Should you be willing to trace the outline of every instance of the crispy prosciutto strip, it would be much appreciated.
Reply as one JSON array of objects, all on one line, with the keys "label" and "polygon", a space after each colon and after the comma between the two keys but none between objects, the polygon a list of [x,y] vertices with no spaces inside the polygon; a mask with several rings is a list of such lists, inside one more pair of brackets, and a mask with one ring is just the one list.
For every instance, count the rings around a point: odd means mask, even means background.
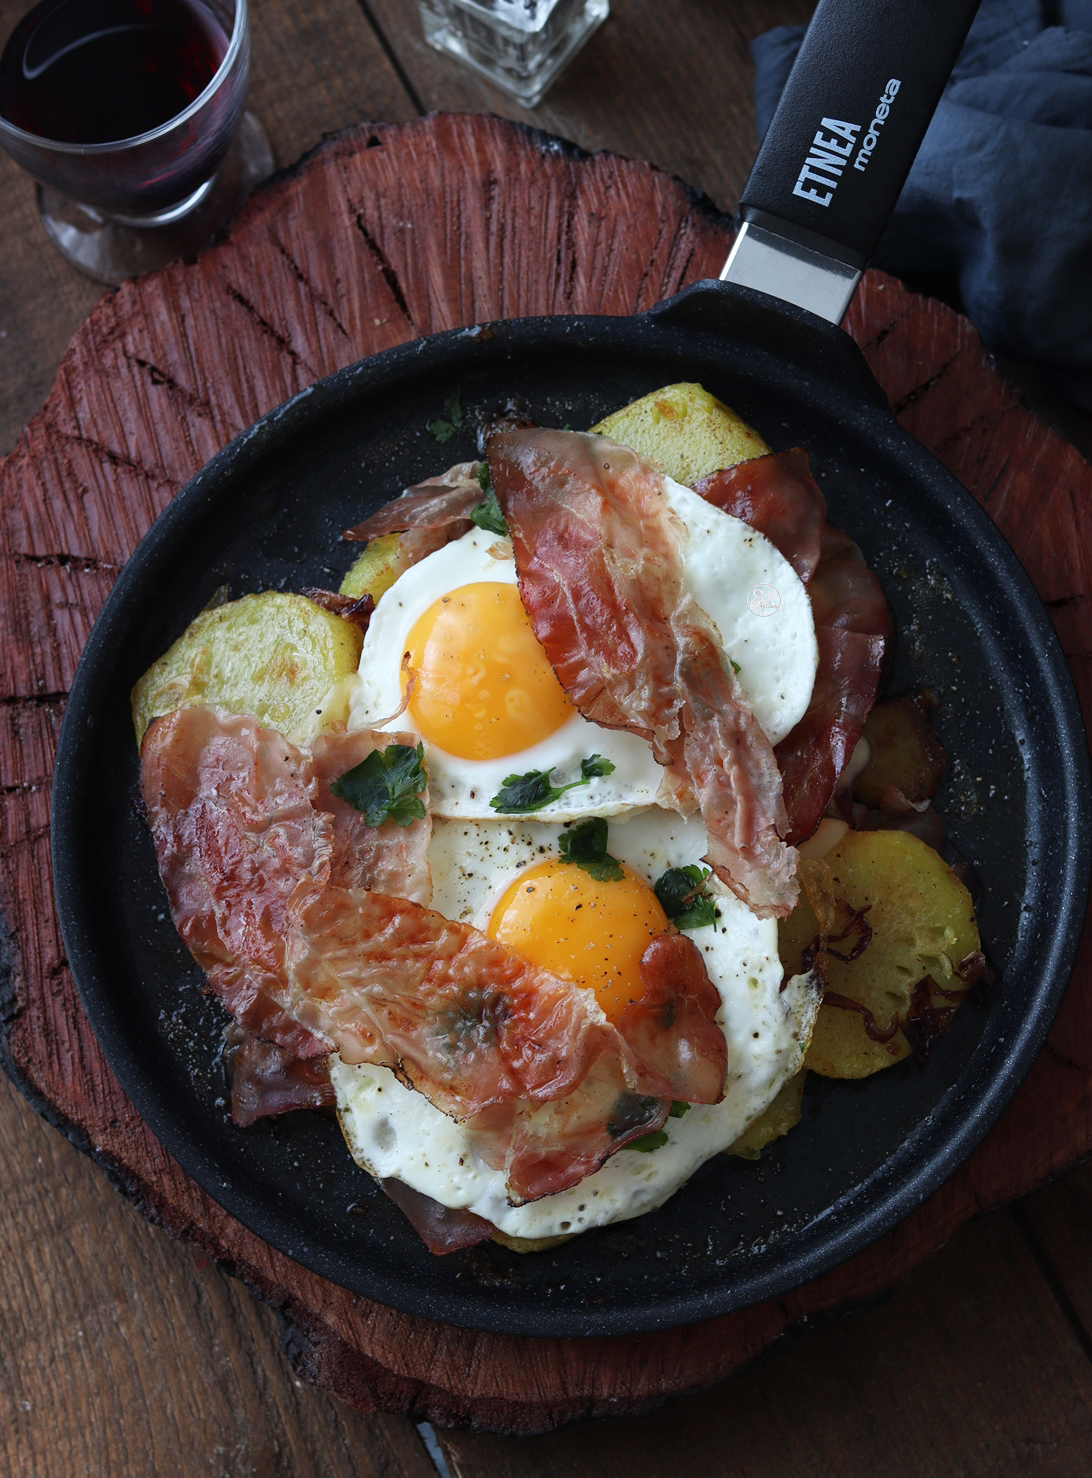
[{"label": "crispy prosciutto strip", "polygon": [[330,783],[364,761],[375,749],[395,745],[414,746],[419,736],[407,732],[358,730],[348,733],[332,733],[319,736],[312,747],[308,774],[316,781],[315,808],[331,815],[333,828],[329,881],[340,887],[366,889],[427,904],[432,900],[432,882],[426,856],[431,833],[431,819],[427,816],[404,827],[389,821],[378,827],[368,827],[362,814],[330,791]]},{"label": "crispy prosciutto strip", "polygon": [[784,780],[784,794],[790,820],[789,840],[800,841],[813,833],[832,797],[839,777],[851,757],[875,701],[889,630],[887,599],[856,545],[843,533],[828,523],[823,530],[821,559],[807,588],[812,600],[820,662],[807,713],[775,750]]},{"label": "crispy prosciutto strip", "polygon": [[[476,474],[477,463],[462,463],[453,467],[447,472],[409,488],[360,524],[344,532],[344,539],[364,542],[386,534],[409,531],[437,536],[431,547],[437,548],[468,531],[471,526],[469,514],[484,498]],[[416,554],[418,560],[432,548]]]},{"label": "crispy prosciutto strip", "polygon": [[745,520],[772,541],[807,585],[815,621],[820,660],[810,706],[802,719],[774,751],[784,780],[784,798],[789,820],[787,840],[794,845],[811,835],[829,804],[839,778],[854,749],[875,699],[889,628],[887,604],[881,588],[853,541],[826,521],[826,500],[810,475],[806,452],[799,450],[756,458],[702,480],[694,490],[727,512]]},{"label": "crispy prosciutto strip", "polygon": [[646,989],[644,997],[626,1007],[618,1022],[619,1030],[641,1060],[656,1067],[671,1085],[674,1097],[686,1102],[715,1103],[721,1099],[727,1066],[727,1042],[715,1019],[722,1000],[708,975],[702,955],[694,941],[685,934],[662,934],[651,941],[640,962],[641,977]]},{"label": "crispy prosciutto strip", "polygon": [[356,821],[324,808],[332,771],[389,735],[336,735],[311,758],[251,718],[231,718],[197,708],[180,710],[150,727],[143,746],[142,791],[176,925],[208,977],[210,987],[251,1032],[303,1058],[339,1050],[344,1061],[383,1064],[453,1118],[469,1119],[489,1163],[506,1168],[510,1197],[518,1202],[574,1182],[665,1114],[676,1085],[634,1052],[623,1034],[603,1020],[591,994],[542,970],[470,926],[451,921],[405,898],[374,891],[375,871],[361,871],[359,887],[334,881],[354,876],[344,852]]},{"label": "crispy prosciutto strip", "polygon": [[336,1099],[325,1057],[301,1059],[282,1048],[253,1036],[233,1020],[224,1032],[224,1058],[229,1070],[233,1121],[241,1127],[248,1127],[259,1119],[295,1110],[334,1106]]},{"label": "crispy prosciutto strip", "polygon": [[445,1206],[397,1179],[385,1178],[379,1182],[384,1192],[402,1211],[427,1247],[435,1255],[444,1255],[476,1245],[492,1237],[497,1228],[490,1222],[465,1209],[455,1209]]},{"label": "crispy prosciutto strip", "polygon": [[788,560],[803,583],[807,584],[820,558],[820,540],[827,513],[825,499],[811,475],[806,451],[799,448],[782,453],[762,456],[714,473],[696,483],[693,490],[711,503],[763,533]]},{"label": "crispy prosciutto strip", "polygon": [[652,741],[657,759],[691,784],[711,839],[708,860],[721,878],[760,916],[786,916],[796,901],[795,853],[780,840],[786,826],[780,777],[771,749],[735,679],[723,661],[710,621],[684,590],[679,534],[663,498],[663,479],[642,464],[633,452],[595,435],[537,430],[502,432],[488,444],[491,478],[513,539],[521,595],[534,630],[572,701],[584,716],[607,727],[626,729]]}]

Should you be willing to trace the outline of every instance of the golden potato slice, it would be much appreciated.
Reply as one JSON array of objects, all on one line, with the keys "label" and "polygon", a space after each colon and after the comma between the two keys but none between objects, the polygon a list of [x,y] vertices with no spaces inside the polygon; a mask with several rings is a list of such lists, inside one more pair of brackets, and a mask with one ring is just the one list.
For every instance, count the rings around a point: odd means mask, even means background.
[{"label": "golden potato slice", "polygon": [[344,577],[338,593],[358,599],[367,592],[377,602],[406,567],[400,556],[400,534],[396,532],[371,539]]},{"label": "golden potato slice", "polygon": [[[842,941],[836,937],[848,924],[850,910],[868,909],[864,917],[873,935],[856,959],[844,960],[829,952],[825,959],[826,990],[868,1010],[874,1036],[868,1035],[869,1016],[824,1001],[805,1060],[805,1066],[827,1077],[862,1078],[907,1056],[913,1050],[902,1028],[911,1012],[911,998],[919,982],[930,975],[939,989],[928,994],[931,1009],[948,1013],[960,1004],[963,983],[957,972],[960,961],[980,947],[969,892],[932,848],[908,833],[895,831],[850,832],[821,860],[800,864],[804,887],[799,906],[780,927],[779,940],[783,964],[793,974],[802,967],[801,956],[821,932],[828,935],[830,950],[849,956],[863,935],[853,928]],[[899,1025],[889,1040],[878,1040],[897,1020]]]},{"label": "golden potato slice", "polygon": [[509,1235],[498,1229],[490,1239],[514,1252],[522,1254],[550,1250],[574,1239],[580,1233],[574,1233],[538,1238],[522,1238]]},{"label": "golden potato slice", "polygon": [[248,713],[291,738],[306,739],[326,723],[347,717],[347,679],[357,670],[363,635],[356,625],[324,610],[302,595],[270,591],[245,597],[200,613],[177,641],[141,678],[132,691],[132,710],[138,745],[152,719],[185,706],[214,705],[235,713]]},{"label": "golden potato slice", "polygon": [[768,1144],[788,1133],[801,1120],[802,1100],[807,1070],[802,1070],[783,1083],[777,1094],[768,1106],[738,1139],[723,1152],[752,1160],[760,1159],[762,1151]]},{"label": "golden potato slice", "polygon": [[881,808],[888,787],[895,786],[907,800],[916,804],[934,796],[948,757],[928,720],[930,700],[927,695],[905,695],[874,705],[862,732],[869,746],[869,759],[854,784],[854,797],[869,807]]},{"label": "golden potato slice", "polygon": [[738,415],[697,384],[685,382],[660,388],[610,415],[591,429],[629,447],[678,482],[688,486],[713,472],[768,453],[770,447]]}]

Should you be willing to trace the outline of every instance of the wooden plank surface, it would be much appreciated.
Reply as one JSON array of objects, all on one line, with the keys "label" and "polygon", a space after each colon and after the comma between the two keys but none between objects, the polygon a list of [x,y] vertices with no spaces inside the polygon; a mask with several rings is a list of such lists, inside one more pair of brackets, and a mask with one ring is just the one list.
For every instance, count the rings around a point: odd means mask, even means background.
[{"label": "wooden plank surface", "polygon": [[[529,1442],[447,1437],[453,1472],[476,1474],[743,1472],[1083,1473],[1087,1470],[1088,1350],[1092,1275],[1087,1178],[1081,1173],[1024,1201],[1016,1218],[1002,1212],[969,1229],[918,1270],[890,1304],[839,1325],[814,1331],[752,1373],[650,1418],[623,1423],[598,1422]],[[14,1474],[277,1473],[427,1473],[411,1424],[401,1419],[364,1419],[295,1382],[277,1350],[272,1322],[236,1285],[151,1229],[106,1187],[98,1171],[37,1120],[5,1085],[0,1097],[0,1175],[0,1316],[10,1336],[0,1349],[0,1470]],[[731,205],[750,159],[749,80],[741,42],[769,25],[800,17],[800,7],[773,4],[687,5],[682,27],[674,24],[677,8],[615,0],[615,16],[535,119],[586,144],[650,156]],[[497,108],[499,96],[422,47],[408,0],[369,6],[410,86],[402,86],[378,37],[351,4],[305,7],[260,0],[255,7],[255,102],[285,163],[325,132],[363,116],[404,119],[417,107]],[[4,162],[0,193],[6,228],[0,247],[0,404],[5,448],[48,389],[63,342],[99,294],[50,254],[28,204],[31,188]],[[2,781],[33,791],[28,773]],[[628,66],[632,48],[647,59],[641,71]]]}]

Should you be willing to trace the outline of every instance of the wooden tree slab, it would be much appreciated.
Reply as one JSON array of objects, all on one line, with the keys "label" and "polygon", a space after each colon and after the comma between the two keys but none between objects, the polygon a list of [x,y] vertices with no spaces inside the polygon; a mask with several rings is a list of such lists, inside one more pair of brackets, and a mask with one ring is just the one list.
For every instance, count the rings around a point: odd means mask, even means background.
[{"label": "wooden tree slab", "polygon": [[[52,395],[0,469],[0,902],[6,925],[6,970],[0,984],[0,1056],[28,1100],[98,1162],[150,1219],[199,1245],[283,1314],[286,1349],[298,1372],[358,1407],[510,1432],[542,1430],[582,1415],[631,1413],[728,1375],[796,1323],[874,1295],[946,1240],[965,1219],[1065,1170],[1092,1147],[1092,1010],[1089,931],[1055,1028],[1026,1082],[991,1135],[951,1181],[892,1233],[843,1266],[773,1302],[690,1328],[631,1338],[576,1340],[519,1339],[452,1328],[388,1310],[322,1281],[244,1230],[192,1183],[142,1124],[103,1059],[79,1004],[52,909],[48,843],[50,774],[64,699],[93,620],[123,563],[156,515],[206,459],[262,413],[338,366],[418,335],[496,317],[561,312],[633,313],[720,269],[730,241],[730,223],[676,181],[643,164],[608,155],[586,157],[561,142],[488,117],[438,116],[406,125],[368,125],[335,137],[252,200],[224,242],[195,260],[127,285],[99,305],[68,348]],[[914,296],[883,274],[868,273],[847,320],[905,426],[938,455],[991,513],[1020,554],[1053,614],[1088,718],[1092,713],[1092,468],[994,373],[971,326],[939,303]]]}]

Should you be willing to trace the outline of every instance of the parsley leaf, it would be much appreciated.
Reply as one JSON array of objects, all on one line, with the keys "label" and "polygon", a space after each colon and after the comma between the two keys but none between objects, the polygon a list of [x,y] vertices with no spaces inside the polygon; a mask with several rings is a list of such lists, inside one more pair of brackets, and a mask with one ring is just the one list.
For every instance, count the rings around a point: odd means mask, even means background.
[{"label": "parsley leaf", "polygon": [[741,670],[741,666],[733,658],[729,658],[734,674],[738,676]]},{"label": "parsley leaf", "polygon": [[483,501],[476,505],[470,513],[471,520],[477,527],[500,536],[505,536],[509,533],[492,484],[487,462],[483,461],[479,464],[477,479],[484,495]]},{"label": "parsley leaf", "polygon": [[460,393],[457,389],[448,400],[445,405],[446,419],[438,419],[429,423],[427,428],[438,442],[443,443],[447,441],[454,435],[455,431],[462,428],[464,421],[460,401]]},{"label": "parsley leaf", "polygon": [[714,924],[717,915],[714,900],[702,890],[711,871],[693,865],[666,870],[654,884],[654,891],[667,916],[681,929],[694,929]]},{"label": "parsley leaf", "polygon": [[669,1117],[678,1119],[683,1117],[690,1109],[692,1105],[688,1102],[674,1101],[669,1112]]},{"label": "parsley leaf", "polygon": [[583,822],[569,830],[563,831],[559,837],[559,850],[563,861],[575,863],[597,881],[620,881],[625,876],[621,864],[606,852],[608,828],[605,818],[597,817]]},{"label": "parsley leaf", "polygon": [[633,1140],[623,1147],[627,1149],[646,1153],[656,1150],[668,1142],[668,1134],[662,1130],[657,1130]]},{"label": "parsley leaf", "polygon": [[533,771],[505,777],[502,789],[490,801],[491,808],[508,814],[529,814],[558,799],[571,788],[589,783],[594,778],[611,774],[615,768],[612,762],[595,753],[581,761],[581,778],[559,787],[551,784],[552,770]]},{"label": "parsley leaf", "polygon": [[378,826],[388,819],[403,828],[426,814],[420,795],[427,786],[428,778],[424,765],[423,743],[413,747],[395,744],[369,754],[361,763],[330,783],[331,792],[364,814],[367,826]]}]

